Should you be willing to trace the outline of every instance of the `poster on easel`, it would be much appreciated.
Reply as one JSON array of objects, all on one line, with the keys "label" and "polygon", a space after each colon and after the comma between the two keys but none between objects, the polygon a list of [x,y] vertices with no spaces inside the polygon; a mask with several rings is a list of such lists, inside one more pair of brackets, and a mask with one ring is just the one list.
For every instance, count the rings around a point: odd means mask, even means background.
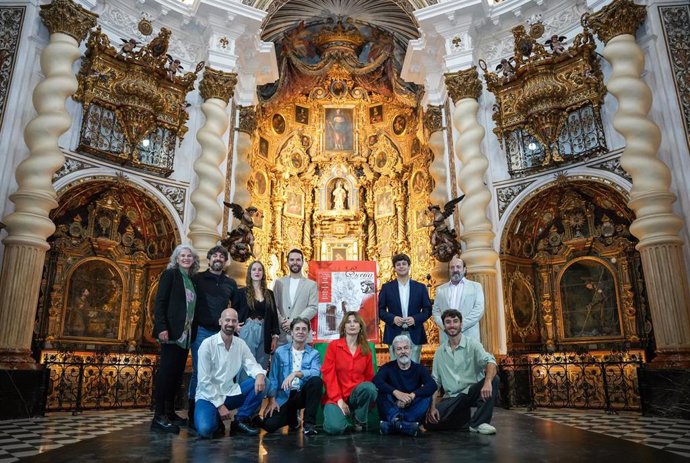
[{"label": "poster on easel", "polygon": [[379,342],[377,298],[376,262],[370,261],[314,261],[309,263],[309,278],[317,282],[318,292],[318,307],[317,316],[312,320],[314,337],[315,342],[328,342],[340,338],[338,328],[345,313],[349,311],[358,311],[365,323],[366,327],[367,340],[375,343]]}]

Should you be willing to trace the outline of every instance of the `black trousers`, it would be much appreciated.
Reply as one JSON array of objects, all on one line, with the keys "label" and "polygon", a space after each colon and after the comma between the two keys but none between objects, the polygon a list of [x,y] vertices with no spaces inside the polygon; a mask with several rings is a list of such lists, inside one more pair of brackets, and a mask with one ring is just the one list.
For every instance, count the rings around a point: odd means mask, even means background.
[{"label": "black trousers", "polygon": [[[161,345],[161,350],[158,373],[156,379],[154,390],[155,414],[162,415],[173,411],[173,406],[176,393],[181,384],[188,354],[188,349],[183,349],[177,345],[165,343]],[[170,408],[166,411],[166,404]]]},{"label": "black trousers", "polygon": [[[492,397],[487,400],[481,399],[481,389],[484,383],[483,379],[471,386],[466,394],[460,394],[454,397],[442,399],[437,405],[440,416],[439,422],[435,424],[426,422],[425,426],[431,430],[467,430],[468,425],[474,428],[483,423],[490,423],[492,416],[494,406],[498,395],[499,383],[499,378],[497,374],[492,381]],[[475,413],[470,416],[471,407],[477,407]]]},{"label": "black trousers", "polygon": [[315,425],[317,411],[321,400],[323,388],[323,380],[319,377],[312,377],[305,382],[300,390],[296,391],[291,391],[288,400],[281,406],[279,411],[275,412],[264,420],[263,428],[268,432],[273,432],[288,424],[292,425],[296,424],[296,415],[299,409],[304,408],[304,423],[307,424]]}]

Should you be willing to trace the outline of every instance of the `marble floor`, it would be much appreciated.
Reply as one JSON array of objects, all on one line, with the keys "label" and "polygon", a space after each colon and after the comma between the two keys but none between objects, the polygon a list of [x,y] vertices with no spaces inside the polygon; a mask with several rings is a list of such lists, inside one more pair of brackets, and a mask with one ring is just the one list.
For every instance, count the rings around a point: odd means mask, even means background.
[{"label": "marble floor", "polygon": [[77,416],[54,414],[44,418],[0,422],[0,463],[19,461],[36,462],[186,462],[190,461],[277,462],[318,462],[339,463],[380,461],[441,463],[462,461],[481,462],[618,462],[690,462],[690,421],[651,419],[635,414],[607,415],[599,411],[538,410],[533,412],[497,409],[492,422],[498,429],[498,435],[490,436],[455,432],[427,433],[421,437],[381,436],[376,431],[338,436],[318,435],[309,438],[297,432],[270,435],[229,437],[212,440],[200,440],[187,434],[184,429],[179,435],[161,435],[149,431],[150,412],[141,410],[114,412],[90,412]]}]

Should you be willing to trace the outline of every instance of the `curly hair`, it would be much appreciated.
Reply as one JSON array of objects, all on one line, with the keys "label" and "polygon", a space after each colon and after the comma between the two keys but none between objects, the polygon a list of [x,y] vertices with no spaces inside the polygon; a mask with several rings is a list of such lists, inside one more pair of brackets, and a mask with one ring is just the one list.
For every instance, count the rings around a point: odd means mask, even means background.
[{"label": "curly hair", "polygon": [[177,259],[183,250],[189,250],[193,257],[193,263],[189,270],[188,274],[191,276],[198,272],[200,266],[200,262],[199,257],[195,250],[190,245],[186,244],[179,244],[173,251],[170,257],[170,260],[167,269],[178,269],[179,265]]}]

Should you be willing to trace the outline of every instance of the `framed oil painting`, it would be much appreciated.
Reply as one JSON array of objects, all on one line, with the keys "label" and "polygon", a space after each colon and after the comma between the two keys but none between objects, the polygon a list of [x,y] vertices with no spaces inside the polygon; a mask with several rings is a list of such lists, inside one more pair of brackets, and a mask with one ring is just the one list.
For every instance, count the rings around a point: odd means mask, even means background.
[{"label": "framed oil painting", "polygon": [[563,270],[558,281],[560,301],[561,320],[559,326],[562,336],[567,339],[615,338],[623,335],[616,285],[616,279],[610,268],[602,261],[592,258],[584,258],[574,261]]},{"label": "framed oil painting", "polygon": [[386,189],[376,192],[375,199],[375,218],[380,218],[392,216],[394,215],[394,210],[393,195],[391,189]]},{"label": "framed oil painting", "polygon": [[370,124],[377,124],[383,122],[383,105],[379,104],[369,108],[369,120]]},{"label": "framed oil painting", "polygon": [[295,107],[295,122],[306,125],[308,125],[309,121],[309,108],[297,105]]},{"label": "framed oil painting", "polygon": [[288,190],[286,196],[286,200],[284,208],[284,212],[286,216],[298,218],[302,218],[304,214],[304,196],[299,192],[295,190]]},{"label": "framed oil painting", "polygon": [[353,114],[354,110],[352,108],[334,107],[329,108],[325,108],[324,135],[324,146],[326,151],[354,151],[354,118]]}]

